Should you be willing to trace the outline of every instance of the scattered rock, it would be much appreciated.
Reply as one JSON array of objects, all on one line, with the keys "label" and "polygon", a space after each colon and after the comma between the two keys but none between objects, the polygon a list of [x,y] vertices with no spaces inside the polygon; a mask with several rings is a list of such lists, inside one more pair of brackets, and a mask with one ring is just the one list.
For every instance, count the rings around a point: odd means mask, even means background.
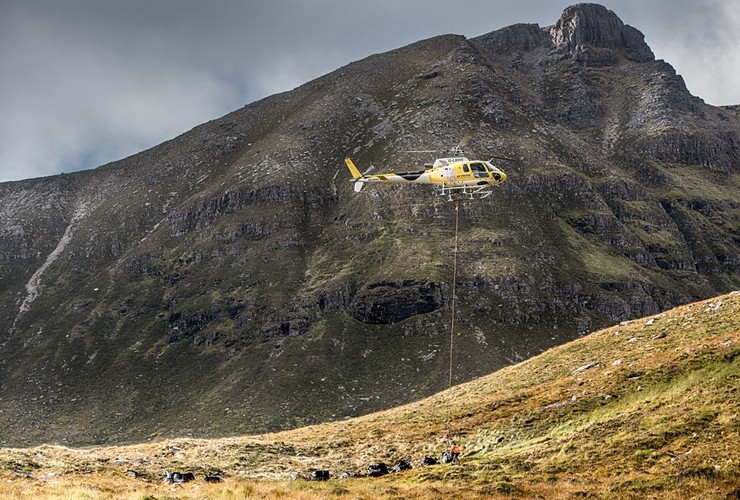
[{"label": "scattered rock", "polygon": [[585,371],[595,367],[599,365],[599,363],[597,362],[591,362],[579,367],[574,370],[573,370],[572,374],[573,374]]},{"label": "scattered rock", "polygon": [[718,310],[720,308],[724,305],[723,301],[719,300],[720,301],[713,302],[707,305],[705,309],[705,311],[709,312]]},{"label": "scattered rock", "polygon": [[310,480],[313,481],[328,481],[330,478],[330,472],[327,470],[313,470],[310,475]]},{"label": "scattered rock", "polygon": [[164,484],[183,483],[195,480],[195,476],[192,472],[188,472],[182,473],[178,472],[164,471]]},{"label": "scattered rock", "polygon": [[389,472],[386,463],[381,462],[368,466],[367,471],[367,475],[370,477],[378,477],[389,474]]},{"label": "scattered rock", "polygon": [[410,461],[404,459],[400,459],[391,469],[390,472],[395,473],[403,471],[412,469],[412,465]]}]

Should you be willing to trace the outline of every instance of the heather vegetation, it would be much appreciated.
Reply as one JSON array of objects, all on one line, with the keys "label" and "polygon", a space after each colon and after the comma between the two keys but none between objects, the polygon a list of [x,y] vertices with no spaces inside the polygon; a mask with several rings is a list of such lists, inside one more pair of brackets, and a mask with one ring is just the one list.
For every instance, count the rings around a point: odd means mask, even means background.
[{"label": "heather vegetation", "polygon": [[[5,498],[251,498],[443,498],[453,494],[456,498],[571,498],[578,495],[599,498],[732,498],[740,492],[740,412],[740,362],[740,293],[735,292],[598,331],[528,360],[405,406],[340,422],[311,426],[281,433],[208,440],[188,439],[166,440],[120,447],[67,448],[54,446],[0,450],[0,494]],[[439,456],[446,447],[447,428],[463,447],[462,464],[419,465],[425,456]],[[392,464],[402,459],[411,461],[413,469],[376,478],[363,477],[368,465],[381,461]],[[163,484],[164,470],[193,471],[196,481],[181,484]],[[312,470],[329,470],[332,479],[323,483],[306,480]],[[206,473],[219,473],[222,483],[204,483]],[[346,471],[359,477],[338,479]]]}]

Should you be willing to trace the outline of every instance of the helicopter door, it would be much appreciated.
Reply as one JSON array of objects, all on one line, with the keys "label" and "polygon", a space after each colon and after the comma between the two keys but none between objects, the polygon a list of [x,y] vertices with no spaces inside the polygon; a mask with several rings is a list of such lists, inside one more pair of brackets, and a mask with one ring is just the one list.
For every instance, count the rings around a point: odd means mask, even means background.
[{"label": "helicopter door", "polygon": [[464,163],[458,166],[457,175],[458,180],[463,181],[467,181],[472,179],[473,175],[471,172],[469,164]]}]

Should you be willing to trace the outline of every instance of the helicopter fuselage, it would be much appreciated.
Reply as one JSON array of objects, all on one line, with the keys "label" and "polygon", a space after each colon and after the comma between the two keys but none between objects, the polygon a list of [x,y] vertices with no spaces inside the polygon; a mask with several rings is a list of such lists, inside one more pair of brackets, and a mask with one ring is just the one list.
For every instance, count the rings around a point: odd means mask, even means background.
[{"label": "helicopter fuselage", "polygon": [[373,175],[361,175],[349,158],[345,160],[352,174],[355,185],[355,191],[360,191],[365,183],[379,183],[402,184],[406,183],[439,185],[446,189],[473,186],[492,186],[500,184],[506,180],[506,174],[488,161],[478,160],[469,160],[463,157],[437,159],[431,168],[425,170],[402,172],[392,172]]}]

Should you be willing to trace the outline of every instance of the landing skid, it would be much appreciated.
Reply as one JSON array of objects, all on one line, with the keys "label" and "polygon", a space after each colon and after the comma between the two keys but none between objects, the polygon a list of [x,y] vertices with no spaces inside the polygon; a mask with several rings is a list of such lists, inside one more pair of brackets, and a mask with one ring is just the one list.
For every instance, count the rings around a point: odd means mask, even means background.
[{"label": "landing skid", "polygon": [[448,187],[441,187],[439,195],[448,197],[447,201],[453,201],[453,193],[455,193],[469,196],[471,200],[477,198],[482,199],[492,194],[492,186],[488,185],[482,186],[470,186]]}]

